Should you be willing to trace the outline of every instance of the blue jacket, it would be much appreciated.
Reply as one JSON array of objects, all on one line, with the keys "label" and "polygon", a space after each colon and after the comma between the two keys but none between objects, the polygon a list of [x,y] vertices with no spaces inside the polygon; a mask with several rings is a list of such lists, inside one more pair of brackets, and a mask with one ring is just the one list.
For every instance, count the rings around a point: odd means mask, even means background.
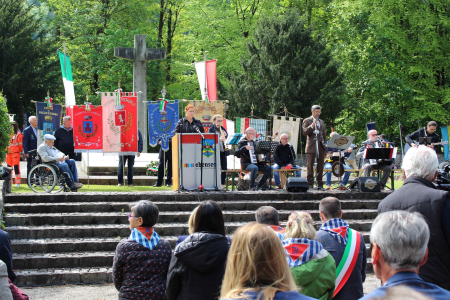
[{"label": "blue jacket", "polygon": [[[29,126],[23,130],[23,149],[25,154],[28,154],[29,151],[37,149],[37,136],[36,136],[32,127],[33,126]],[[37,133],[37,128],[36,131]]]},{"label": "blue jacket", "polygon": [[[347,300],[358,299],[364,296],[363,289],[363,283],[366,277],[367,251],[362,234],[361,237],[361,242],[357,260],[354,268],[347,282],[333,299],[334,300]],[[325,250],[327,250],[334,259],[337,267],[341,261],[342,257],[344,253],[345,247],[341,244],[327,232],[323,230],[319,230],[316,235],[316,240],[322,244]]]},{"label": "blue jacket", "polygon": [[0,260],[1,260],[6,264],[8,273],[8,277],[13,283],[15,280],[16,276],[14,272],[13,272],[11,244],[9,234],[6,232],[0,229]]},{"label": "blue jacket", "polygon": [[386,281],[385,285],[378,288],[361,299],[361,300],[365,300],[374,298],[383,297],[386,293],[388,288],[395,286],[400,285],[406,286],[431,298],[437,300],[446,300],[450,299],[450,292],[434,284],[428,283],[423,280],[416,274],[412,272],[401,272],[395,274]]}]

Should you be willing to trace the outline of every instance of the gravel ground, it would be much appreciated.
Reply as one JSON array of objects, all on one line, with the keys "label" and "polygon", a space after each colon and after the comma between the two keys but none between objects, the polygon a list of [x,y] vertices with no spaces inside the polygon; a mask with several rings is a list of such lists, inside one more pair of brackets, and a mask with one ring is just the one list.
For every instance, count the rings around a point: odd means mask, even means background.
[{"label": "gravel ground", "polygon": [[[44,299],[72,299],[83,300],[118,299],[118,293],[113,284],[99,284],[97,285],[74,285],[54,286],[23,288],[22,289],[29,297],[31,300]],[[364,293],[366,294],[372,291],[376,288],[380,286],[380,281],[376,278],[374,274],[368,274],[364,286]]]}]

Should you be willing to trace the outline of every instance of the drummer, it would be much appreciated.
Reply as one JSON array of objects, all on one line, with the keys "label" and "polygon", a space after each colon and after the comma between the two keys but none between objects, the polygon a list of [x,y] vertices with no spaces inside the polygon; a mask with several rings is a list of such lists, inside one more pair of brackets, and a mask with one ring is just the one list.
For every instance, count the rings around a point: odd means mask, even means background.
[{"label": "drummer", "polygon": [[[333,148],[328,147],[326,155],[326,159],[324,167],[324,169],[331,169],[332,167],[333,161],[332,157],[334,152],[339,152],[339,149]],[[351,172],[350,171],[346,171],[343,180],[341,184],[340,189],[345,190],[345,186],[347,185]],[[331,178],[332,172],[328,171],[326,174],[326,189],[330,191],[331,183]],[[353,150],[354,149],[350,148],[345,151],[341,152],[341,158],[345,158],[349,157]],[[337,134],[336,132],[332,132],[330,135],[330,140],[326,143],[328,144],[333,136]],[[343,164],[344,170],[352,169],[344,163],[343,161]]]}]

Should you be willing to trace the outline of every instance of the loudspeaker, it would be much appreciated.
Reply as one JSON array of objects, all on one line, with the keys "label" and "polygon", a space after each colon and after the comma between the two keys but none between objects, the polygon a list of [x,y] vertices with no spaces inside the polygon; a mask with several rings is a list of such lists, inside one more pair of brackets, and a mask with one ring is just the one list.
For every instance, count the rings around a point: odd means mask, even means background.
[{"label": "loudspeaker", "polygon": [[296,177],[291,177],[286,180],[286,184],[285,186],[287,191],[290,192],[307,192],[309,187],[306,178]]},{"label": "loudspeaker", "polygon": [[352,183],[350,185],[350,189],[362,192],[380,192],[381,190],[381,184],[378,178],[379,177],[359,177],[355,179],[354,179]]}]

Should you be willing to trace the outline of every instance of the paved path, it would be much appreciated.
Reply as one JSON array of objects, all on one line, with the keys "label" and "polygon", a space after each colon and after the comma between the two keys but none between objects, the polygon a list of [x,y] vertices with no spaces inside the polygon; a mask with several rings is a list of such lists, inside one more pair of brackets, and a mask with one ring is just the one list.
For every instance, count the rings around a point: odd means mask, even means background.
[{"label": "paved path", "polygon": [[[113,284],[101,284],[99,285],[74,285],[52,286],[28,288],[22,288],[24,292],[28,295],[31,300],[44,299],[60,300],[65,299],[91,300],[110,299],[118,299],[118,293]],[[380,281],[376,278],[374,274],[368,274],[364,286],[364,292],[365,294],[369,293],[380,286]]]}]

